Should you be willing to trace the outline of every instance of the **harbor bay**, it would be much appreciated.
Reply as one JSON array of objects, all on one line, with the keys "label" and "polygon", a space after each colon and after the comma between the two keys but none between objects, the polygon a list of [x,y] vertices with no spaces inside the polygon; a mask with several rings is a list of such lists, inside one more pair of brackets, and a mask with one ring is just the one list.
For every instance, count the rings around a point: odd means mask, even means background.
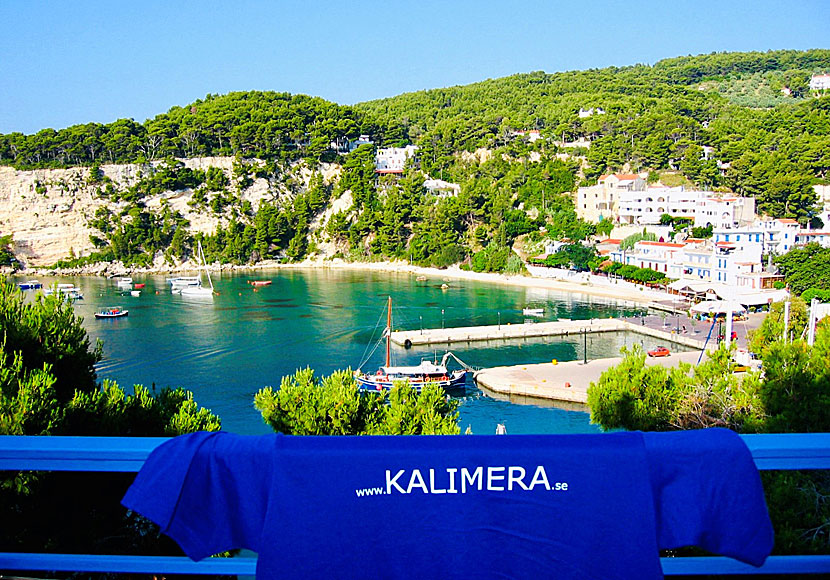
[{"label": "harbor bay", "polygon": [[[171,293],[163,275],[135,277],[135,282],[146,284],[139,296],[122,295],[114,281],[96,277],[71,278],[85,295],[73,306],[93,340],[103,340],[104,357],[97,367],[99,380],[113,379],[130,392],[133,384],[144,384],[147,388],[182,387],[192,391],[197,402],[220,416],[225,430],[247,434],[269,433],[253,405],[253,395],[264,386],[278,387],[282,378],[301,368],[311,367],[319,377],[343,368],[355,368],[367,357],[363,370],[374,371],[382,362],[382,348],[370,354],[385,327],[386,297],[393,296],[393,330],[398,331],[492,325],[524,325],[528,319],[522,311],[530,304],[546,310],[534,323],[563,319],[580,320],[632,317],[645,313],[644,307],[629,302],[550,290],[438,278],[419,280],[408,274],[322,269],[294,269],[255,273],[223,273],[213,278],[217,293],[212,299],[194,299]],[[581,360],[584,356],[603,358],[618,356],[620,347],[636,343],[650,349],[660,341],[626,332],[611,332],[588,336],[554,336],[453,345],[451,350],[466,363],[477,368],[559,361]],[[518,404],[484,393],[469,380],[466,392],[459,395],[459,426],[478,434],[494,433],[497,423],[505,424],[509,433],[568,433],[596,431],[585,408],[561,408],[537,399]],[[399,364],[416,364],[422,359],[443,355],[442,345],[416,345],[408,349],[395,345],[391,356]],[[113,305],[129,309],[130,316],[112,320],[96,320],[93,313]],[[248,283],[255,279],[268,279],[272,284],[258,287]],[[46,284],[71,280],[43,279]]]}]

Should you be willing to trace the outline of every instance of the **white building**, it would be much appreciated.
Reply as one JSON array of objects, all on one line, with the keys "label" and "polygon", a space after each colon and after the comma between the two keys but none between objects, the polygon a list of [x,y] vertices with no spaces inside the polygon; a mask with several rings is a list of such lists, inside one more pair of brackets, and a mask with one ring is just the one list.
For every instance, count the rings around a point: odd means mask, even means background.
[{"label": "white building", "polygon": [[766,255],[771,253],[775,255],[781,255],[787,252],[798,244],[797,237],[800,231],[800,225],[793,219],[765,219],[756,221],[752,225],[735,228],[721,228],[713,229],[713,243],[718,244],[731,244],[737,248],[743,248],[749,246],[757,246],[761,255]]},{"label": "white building", "polygon": [[822,92],[830,90],[830,74],[817,74],[812,76],[809,85],[809,90],[817,92]]},{"label": "white building", "polygon": [[588,118],[596,114],[600,115],[606,113],[603,109],[599,107],[593,108],[585,109],[580,108],[578,114],[578,118]]},{"label": "white building", "polygon": [[576,211],[578,216],[586,221],[597,222],[604,218],[615,220],[617,216],[617,209],[621,193],[633,191],[645,191],[647,182],[637,174],[612,174],[601,176],[595,186],[577,188]]},{"label": "white building", "polygon": [[720,196],[710,192],[699,192],[702,194],[698,200],[694,211],[694,227],[706,227],[710,225],[714,228],[738,228],[754,222],[756,218],[755,209],[755,199],[751,197]]},{"label": "white building", "polygon": [[517,130],[512,133],[513,136],[518,137],[525,138],[532,143],[540,139],[541,139],[541,132],[538,130]]},{"label": "white building", "polygon": [[802,246],[811,243],[816,243],[825,248],[830,248],[830,232],[824,231],[801,231],[795,234],[795,246]]},{"label": "white building", "polygon": [[402,148],[392,148],[378,149],[375,158],[375,169],[376,173],[387,174],[399,174],[403,173],[406,162],[411,158],[415,158],[418,147],[414,145],[409,145]]},{"label": "white building", "polygon": [[678,217],[694,219],[696,205],[704,192],[694,191],[687,191],[682,187],[649,187],[642,190],[636,190],[620,191],[617,209],[618,223],[623,224],[658,224],[662,215],[667,214],[673,217]]},{"label": "white building", "polygon": [[350,153],[362,145],[369,144],[373,144],[373,143],[368,135],[361,135],[355,140],[350,140],[344,137],[338,138],[330,143],[330,148],[339,153],[343,154]]},{"label": "white building", "polygon": [[437,179],[426,179],[423,184],[426,189],[430,193],[440,197],[447,196],[457,196],[461,190],[460,184],[453,183]]}]

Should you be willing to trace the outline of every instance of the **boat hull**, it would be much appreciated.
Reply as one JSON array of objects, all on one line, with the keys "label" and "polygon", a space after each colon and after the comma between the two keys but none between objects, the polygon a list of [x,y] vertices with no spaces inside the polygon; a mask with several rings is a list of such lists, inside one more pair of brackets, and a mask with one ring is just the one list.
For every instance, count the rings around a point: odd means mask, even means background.
[{"label": "boat hull", "polygon": [[460,390],[465,388],[467,371],[454,371],[446,377],[433,378],[424,380],[419,377],[397,378],[391,378],[385,375],[376,375],[360,374],[355,376],[356,383],[361,390],[375,392],[389,390],[398,382],[406,382],[412,388],[419,392],[426,385],[435,385],[447,390]]},{"label": "boat hull", "polygon": [[95,319],[105,319],[125,317],[128,316],[128,311],[121,311],[116,313],[102,312],[95,313]]},{"label": "boat hull", "polygon": [[22,290],[27,290],[42,289],[42,283],[35,281],[29,281],[25,282],[21,282],[16,285]]}]

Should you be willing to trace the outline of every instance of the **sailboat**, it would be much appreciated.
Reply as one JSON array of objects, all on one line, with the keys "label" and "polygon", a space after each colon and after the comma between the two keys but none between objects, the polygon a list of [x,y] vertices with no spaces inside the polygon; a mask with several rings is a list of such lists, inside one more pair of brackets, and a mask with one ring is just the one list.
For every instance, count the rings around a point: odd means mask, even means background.
[{"label": "sailboat", "polygon": [[196,285],[189,285],[182,287],[180,292],[182,296],[199,297],[213,297],[214,289],[210,275],[207,269],[206,261],[202,247],[199,241],[198,246],[199,255],[202,262],[202,266],[205,270],[209,283],[209,288],[202,286],[201,277],[199,277],[199,283]]},{"label": "sailboat", "polygon": [[[465,388],[468,367],[451,352],[447,352],[438,363],[423,359],[418,366],[391,366],[392,300],[389,296],[388,301],[387,324],[383,334],[386,341],[386,355],[385,364],[375,374],[363,373],[359,368],[355,373],[355,379],[360,389],[372,391],[390,390],[396,382],[402,382],[419,391],[427,384],[433,384],[448,390]],[[448,371],[447,364],[450,357],[466,368],[452,371]]]}]

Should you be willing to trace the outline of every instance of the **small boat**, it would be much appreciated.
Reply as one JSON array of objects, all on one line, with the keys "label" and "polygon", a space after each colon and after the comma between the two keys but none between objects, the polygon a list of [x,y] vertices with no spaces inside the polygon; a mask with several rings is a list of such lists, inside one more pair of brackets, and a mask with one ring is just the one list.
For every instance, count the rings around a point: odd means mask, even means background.
[{"label": "small boat", "polygon": [[130,293],[131,296],[135,297],[139,297],[141,293],[141,291],[139,290],[131,290]]},{"label": "small boat", "polygon": [[201,286],[201,280],[199,276],[193,277],[180,277],[168,278],[167,281],[171,286],[171,293],[180,293],[183,288],[190,286]]},{"label": "small boat", "polygon": [[17,283],[18,288],[22,290],[26,290],[41,289],[43,284],[36,280],[30,280],[26,281]]},{"label": "small boat", "polygon": [[420,275],[416,277],[416,281],[425,281],[427,280],[426,276],[422,275]]},{"label": "small boat", "polygon": [[198,249],[210,286],[209,288],[203,287],[201,283],[201,277],[197,277],[198,281],[198,285],[191,285],[189,284],[181,288],[180,292],[182,296],[212,298],[214,294],[214,289],[210,275],[207,271],[206,261],[203,250],[200,242],[198,245]]},{"label": "small boat", "polygon": [[132,286],[132,278],[128,277],[124,277],[117,279],[116,284],[119,288],[131,288]]},{"label": "small boat", "polygon": [[128,310],[121,309],[120,307],[111,307],[99,312],[94,313],[95,318],[102,319],[123,317],[128,315]]},{"label": "small boat", "polygon": [[526,316],[531,316],[540,317],[544,315],[544,308],[524,308],[522,312]]},{"label": "small boat", "polygon": [[[362,373],[359,367],[355,374],[355,379],[359,388],[363,390],[374,391],[390,390],[396,382],[404,382],[419,392],[425,385],[434,384],[446,390],[465,388],[468,367],[451,352],[446,352],[439,363],[423,360],[416,366],[391,366],[391,331],[392,327],[391,310],[391,296],[388,301],[387,325],[383,334],[386,340],[386,364],[380,368],[375,374]],[[459,370],[449,371],[446,364],[451,357],[465,368]]]},{"label": "small boat", "polygon": [[255,280],[253,281],[249,281],[250,284],[255,287],[271,285],[273,281],[269,280]]},{"label": "small boat", "polygon": [[135,289],[141,289],[145,288],[146,284],[144,283],[136,283],[134,286]]},{"label": "small boat", "polygon": [[83,295],[79,288],[75,287],[74,284],[57,284],[51,288],[44,290],[44,295],[48,296],[53,294],[56,292],[62,296],[70,300],[76,300],[83,299]]}]

